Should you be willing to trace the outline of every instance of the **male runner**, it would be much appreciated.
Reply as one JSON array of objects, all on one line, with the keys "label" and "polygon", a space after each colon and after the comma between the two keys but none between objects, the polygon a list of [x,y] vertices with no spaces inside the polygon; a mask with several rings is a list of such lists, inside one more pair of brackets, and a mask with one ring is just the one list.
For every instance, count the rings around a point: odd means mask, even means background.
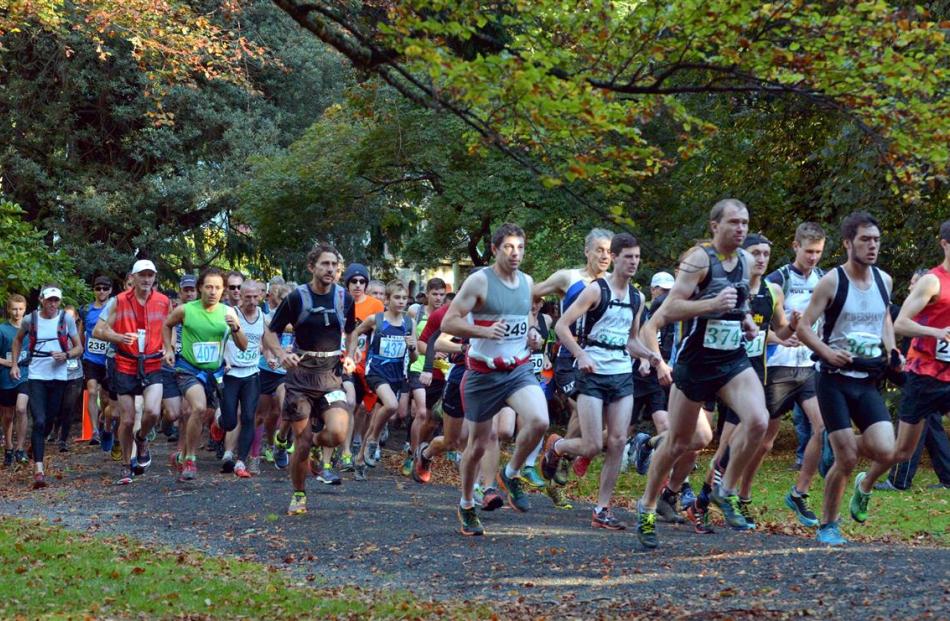
[{"label": "male runner", "polygon": [[[345,393],[342,386],[342,371],[351,372],[356,367],[349,355],[343,356],[342,343],[355,329],[355,305],[352,297],[336,283],[339,259],[336,249],[326,243],[317,243],[307,256],[307,268],[313,274],[310,282],[299,286],[283,301],[273,317],[264,336],[264,346],[288,370],[283,417],[290,423],[294,436],[295,449],[291,462],[291,478],[294,491],[288,510],[289,515],[307,513],[307,500],[305,485],[311,446],[336,447],[345,441],[349,416]],[[294,353],[288,353],[280,345],[278,337],[288,325],[293,325],[296,343]],[[275,433],[275,442],[286,444],[288,438],[279,438]]]},{"label": "male runner", "polygon": [[546,400],[534,376],[530,361],[529,342],[539,346],[540,336],[531,316],[532,279],[518,269],[525,252],[525,235],[522,228],[513,224],[504,224],[493,233],[491,241],[495,261],[490,269],[479,270],[466,279],[443,319],[442,328],[447,334],[471,338],[471,346],[467,353],[467,369],[462,385],[468,440],[461,464],[461,498],[458,511],[462,535],[480,535],[484,532],[474,507],[472,494],[479,462],[492,440],[492,418],[506,403],[520,416],[521,427],[512,456],[498,474],[498,482],[508,493],[509,504],[519,512],[529,511],[530,505],[519,470],[548,426]]},{"label": "male runner", "polygon": [[913,337],[907,358],[907,380],[904,386],[899,415],[900,421],[895,449],[889,462],[876,460],[855,490],[852,513],[860,521],[866,520],[868,498],[876,480],[887,472],[891,465],[909,460],[916,449],[926,421],[934,415],[947,415],[950,411],[950,219],[942,223],[939,230],[939,244],[943,253],[943,261],[920,278],[905,301],[894,324],[896,335]]},{"label": "male runner", "polygon": [[229,306],[235,307],[239,305],[241,300],[241,288],[245,278],[241,272],[233,270],[227,273],[226,278],[227,289],[222,301]]},{"label": "male runner", "polygon": [[[137,260],[132,269],[133,287],[110,300],[98,317],[93,333],[94,338],[114,343],[116,356],[113,389],[117,393],[120,415],[119,436],[122,452],[122,465],[129,467],[117,483],[130,484],[136,475],[142,475],[151,462],[146,436],[159,419],[163,390],[161,368],[163,355],[162,326],[171,309],[169,298],[155,289],[156,268],[151,260]],[[136,458],[132,457],[133,430],[136,416],[135,396],[143,396],[143,410],[140,428],[135,436]]]},{"label": "male runner", "polygon": [[[591,459],[605,449],[605,454],[598,495],[591,522],[593,527],[614,530],[626,529],[626,525],[612,514],[610,504],[627,438],[633,403],[632,356],[651,359],[658,364],[659,356],[641,345],[637,337],[645,299],[630,283],[638,268],[640,260],[639,242],[631,235],[623,233],[612,236],[610,248],[614,268],[610,277],[598,279],[586,287],[562,316],[555,329],[562,344],[576,358],[578,371],[577,404],[581,438],[566,439],[552,433],[547,439],[541,465],[545,479],[553,479],[561,456],[567,454]],[[583,317],[585,321],[579,335],[572,334],[570,327]],[[605,420],[607,429],[606,448],[603,433]]]},{"label": "male runner", "polygon": [[83,374],[85,379],[88,398],[87,410],[94,433],[89,445],[100,445],[99,426],[100,404],[107,404],[109,389],[106,368],[106,354],[108,347],[108,342],[93,337],[93,331],[102,312],[112,292],[112,280],[105,276],[97,276],[93,283],[94,300],[82,308],[80,312],[84,350],[82,358]]},{"label": "male runner", "polygon": [[[802,409],[812,428],[812,435],[807,444],[796,482],[785,497],[785,503],[796,515],[801,524],[811,527],[818,526],[818,519],[808,506],[806,500],[820,461],[824,427],[816,393],[816,378],[812,352],[794,336],[787,345],[779,343],[768,357],[768,370],[766,394],[771,420],[776,421],[796,404]],[[825,231],[815,222],[804,222],[797,227],[793,246],[795,260],[766,276],[766,280],[780,286],[784,299],[783,309],[787,317],[792,318],[794,314],[803,312],[808,305],[814,290],[824,273],[818,266],[825,246]],[[776,422],[770,426],[775,430]]]},{"label": "male runner", "polygon": [[[797,330],[798,338],[819,357],[817,391],[821,413],[834,454],[834,463],[825,478],[823,513],[817,536],[818,541],[830,545],[842,545],[847,542],[841,534],[838,520],[841,498],[860,453],[879,463],[891,463],[894,450],[894,428],[877,384],[889,366],[898,368],[902,363],[888,309],[892,284],[891,277],[874,266],[880,249],[880,230],[877,222],[868,212],[854,212],[841,221],[841,234],[848,258],[845,264],[828,273],[819,281]],[[852,518],[861,523],[866,519],[869,494],[861,487],[866,474],[861,472],[856,478],[851,507]],[[813,327],[823,317],[822,338],[818,336]],[[859,440],[852,431],[852,423],[862,432]]]},{"label": "male runner", "polygon": [[[225,275],[219,268],[208,268],[201,273],[198,280],[199,299],[183,304],[172,311],[164,322],[162,333],[165,348],[164,361],[167,366],[174,366],[179,389],[190,407],[183,411],[184,422],[182,450],[177,457],[180,472],[179,481],[190,481],[197,477],[196,453],[206,418],[214,412],[220,400],[218,382],[222,372],[225,344],[228,338],[232,339],[240,350],[246,349],[248,342],[234,308],[227,306],[221,301],[224,293]],[[180,324],[181,354],[175,355],[174,332]]]},{"label": "male runner", "polygon": [[[29,370],[28,382],[29,400],[29,410],[33,420],[31,438],[34,473],[33,489],[39,489],[47,486],[44,470],[45,444],[48,431],[47,425],[59,414],[68,374],[67,362],[80,356],[83,348],[75,323],[71,316],[60,309],[62,291],[57,285],[47,285],[42,288],[40,296],[40,308],[24,318],[13,340],[10,359],[19,361],[24,339],[28,334],[27,359]],[[20,379],[20,365],[15,363],[10,369],[10,379],[16,382]]]},{"label": "male runner", "polygon": [[[417,344],[419,356],[410,366],[408,380],[412,411],[412,420],[410,430],[410,463],[421,441],[429,440],[437,424],[433,417],[433,409],[441,398],[444,391],[444,376],[441,371],[446,366],[442,360],[438,360],[429,385],[422,384],[419,379],[424,367],[427,345],[419,338]],[[426,284],[426,303],[417,305],[409,309],[408,315],[415,323],[417,332],[415,336],[420,337],[431,315],[443,305],[446,292],[446,283],[440,278],[430,278]]]},{"label": "male runner", "polygon": [[[241,330],[247,339],[247,346],[241,350],[232,339],[226,344],[225,355],[227,366],[222,388],[220,428],[227,433],[234,431],[240,425],[236,439],[237,458],[231,469],[238,478],[249,478],[251,474],[246,466],[255,432],[255,416],[260,395],[259,361],[263,336],[265,329],[264,314],[260,307],[264,286],[256,280],[246,280],[242,283],[240,304],[235,307]],[[233,458],[234,447],[226,446],[225,463]],[[225,442],[232,441],[230,434]]]},{"label": "male runner", "polygon": [[[28,371],[26,359],[28,348],[21,347],[21,354],[18,359],[12,357],[13,343],[26,312],[26,298],[19,294],[11,294],[6,301],[6,311],[7,321],[0,324],[0,418],[4,439],[4,466],[23,465],[28,463],[25,447],[28,425]],[[15,382],[10,376],[10,371],[14,365],[21,366],[21,378]],[[14,435],[17,441],[14,445]]]},{"label": "male runner", "polygon": [[[582,268],[575,268],[558,270],[544,281],[535,285],[532,291],[532,296],[541,298],[554,294],[561,297],[561,314],[563,314],[581,292],[595,279],[604,277],[610,266],[610,242],[613,236],[610,231],[595,228],[590,231],[585,239],[584,254],[586,258],[586,265]],[[568,399],[571,415],[566,436],[568,438],[577,437],[580,431],[577,419],[576,390],[577,371],[574,359],[566,347],[561,347],[554,362],[555,384]],[[590,459],[581,458],[575,461],[576,474],[581,477],[585,472]],[[561,472],[557,478],[559,484],[566,483],[567,472]],[[571,332],[576,335],[578,326],[571,326]]]},{"label": "male runner", "polygon": [[668,321],[687,321],[688,325],[676,359],[669,403],[670,431],[652,457],[646,489],[638,504],[638,536],[643,547],[654,548],[658,545],[655,528],[657,499],[674,463],[685,452],[704,448],[697,440],[711,437],[706,418],[700,415],[701,404],[718,397],[735,411],[742,422],[733,438],[731,460],[720,485],[712,491],[711,500],[722,510],[727,521],[734,528],[745,529],[749,526],[739,511],[736,492],[740,475],[764,435],[768,418],[762,386],[750,365],[741,339],[754,339],[758,330],[748,310],[749,255],[740,247],[748,232],[749,212],[745,205],[736,199],[725,199],[716,203],[709,214],[712,242],[701,244],[689,252],[681,264],[674,284],[660,312]]},{"label": "male runner", "polygon": [[[189,408],[187,402],[183,402],[174,366],[165,364],[163,359],[162,372],[162,403],[164,414],[167,418],[166,423],[171,426],[171,432],[168,437],[168,442],[176,442],[178,446],[178,453],[183,452],[183,435],[181,431],[182,408]],[[197,277],[191,274],[185,274],[179,279],[179,306],[197,300]],[[175,329],[175,351],[177,357],[181,351],[181,324]],[[175,458],[176,451],[170,454],[170,458]]]}]

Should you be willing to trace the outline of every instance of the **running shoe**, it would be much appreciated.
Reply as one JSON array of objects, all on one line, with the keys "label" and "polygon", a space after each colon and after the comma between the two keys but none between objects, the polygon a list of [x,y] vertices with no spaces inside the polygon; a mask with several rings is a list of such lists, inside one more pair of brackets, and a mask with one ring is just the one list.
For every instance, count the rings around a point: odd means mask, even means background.
[{"label": "running shoe", "polygon": [[92,437],[89,441],[89,446],[99,446],[100,444],[100,436],[98,430],[93,432],[93,436]]},{"label": "running shoe", "polygon": [[111,452],[113,448],[114,440],[114,434],[110,431],[102,431],[100,438],[100,447],[103,452]]},{"label": "running shoe", "polygon": [[573,509],[573,505],[567,496],[563,487],[547,481],[544,487],[545,494],[552,500],[552,502],[555,508],[566,510]]},{"label": "running shoe", "polygon": [[134,471],[130,469],[131,470],[126,470],[124,475],[116,482],[116,485],[128,485],[132,483],[134,479]]},{"label": "running shoe", "polygon": [[514,509],[520,512],[526,512],[530,510],[530,501],[527,494],[524,490],[524,482],[520,475],[510,478],[505,473],[507,466],[502,466],[499,470],[496,479],[501,489],[507,492],[508,498],[508,504]]},{"label": "running shoe", "polygon": [[293,493],[291,501],[288,508],[287,514],[292,516],[306,514],[307,512],[307,497],[305,492],[297,491]]},{"label": "running shoe", "polygon": [[122,450],[120,442],[117,441],[113,443],[111,451],[111,459],[117,462],[122,460]]},{"label": "running shoe", "polygon": [[14,460],[16,464],[23,465],[27,464],[29,460],[24,450],[14,450]]},{"label": "running shoe", "polygon": [[216,443],[219,443],[224,441],[226,433],[219,426],[216,420],[211,423],[209,431],[209,435],[211,440]]},{"label": "running shoe", "polygon": [[276,468],[280,470],[287,468],[289,461],[289,455],[285,444],[279,446],[275,441],[275,447],[273,453],[273,462]]},{"label": "running shoe", "polygon": [[571,462],[570,458],[562,458],[559,464],[553,480],[555,484],[562,486],[567,484],[570,480]]},{"label": "running shoe", "polygon": [[5,450],[4,455],[4,467],[12,467],[14,460],[14,450]]},{"label": "running shoe", "polygon": [[337,486],[342,484],[342,478],[332,469],[331,464],[325,463],[324,462],[323,467],[317,475],[318,481],[327,485],[332,485]]},{"label": "running shoe", "polygon": [[143,472],[137,472],[134,474],[143,474],[148,467],[152,465],[152,454],[147,448],[138,454],[139,456],[135,458],[139,463],[139,468],[141,468]]},{"label": "running shoe", "polygon": [[352,455],[348,454],[344,454],[340,459],[340,470],[343,472],[352,472],[354,469],[354,463]]},{"label": "running shoe", "polygon": [[637,502],[637,533],[640,544],[647,549],[655,549],[658,545],[658,539],[656,533],[656,512],[648,512],[643,509],[639,501]]},{"label": "running shoe", "polygon": [[264,444],[262,448],[261,455],[263,459],[269,463],[275,463],[274,448],[269,444]]},{"label": "running shoe", "polygon": [[852,519],[862,524],[868,519],[868,508],[870,497],[870,493],[865,493],[860,489],[860,485],[866,476],[866,472],[861,472],[856,477],[854,485],[854,490],[850,502],[850,511]]},{"label": "running shoe", "polygon": [[179,481],[191,481],[195,479],[197,475],[197,469],[196,462],[192,457],[184,460],[179,478]]},{"label": "running shoe", "polygon": [[175,470],[180,474],[183,468],[183,463],[180,452],[177,451],[169,454],[169,467]]},{"label": "running shoe", "polygon": [[130,469],[133,476],[138,476],[144,474],[145,469],[139,465],[136,457],[132,457],[130,461]]},{"label": "running shoe", "polygon": [[709,514],[708,507],[703,507],[700,502],[695,501],[686,509],[687,516],[694,529],[697,534],[713,534],[715,531],[711,528],[709,520]]},{"label": "running shoe", "polygon": [[378,448],[378,443],[372,442],[368,442],[364,454],[364,460],[366,465],[371,468],[375,468],[378,463],[378,461],[376,456]]},{"label": "running shoe", "polygon": [[411,455],[405,458],[402,464],[401,469],[401,474],[405,477],[410,477],[413,472],[413,465],[414,461]]},{"label": "running shoe", "polygon": [[561,439],[560,435],[551,433],[548,437],[544,444],[541,461],[541,472],[545,479],[554,479],[561,461],[561,456],[557,454],[554,448],[557,441]]},{"label": "running shoe", "polygon": [[384,426],[380,434],[379,443],[381,446],[385,446],[390,436],[389,430],[389,426],[388,421]]},{"label": "running shoe", "polygon": [[157,431],[155,427],[153,426],[149,431],[146,437],[147,442],[154,442],[157,436]]},{"label": "running shoe", "polygon": [[894,485],[890,479],[884,479],[886,480],[875,483],[874,488],[875,490],[886,491],[894,491],[898,492],[907,490],[898,487]]},{"label": "running shoe", "polygon": [[175,425],[167,435],[167,443],[177,443],[180,438],[180,433],[179,428]]},{"label": "running shoe", "polygon": [[59,452],[61,453],[65,453],[69,452],[69,448],[67,442],[64,440],[60,440],[58,447]]},{"label": "running shoe", "polygon": [[44,472],[36,472],[34,475],[34,480],[32,485],[32,489],[35,490],[45,488],[49,485],[46,480]]},{"label": "running shoe", "polygon": [[587,472],[591,462],[591,458],[584,456],[574,458],[572,468],[577,478],[583,478]]},{"label": "running shoe", "polygon": [[236,463],[232,455],[226,454],[222,462],[221,472],[227,474],[233,473],[235,469]]},{"label": "running shoe", "polygon": [[237,477],[242,478],[250,478],[251,474],[248,470],[243,461],[238,460],[235,464],[234,469],[234,473]]},{"label": "running shoe", "polygon": [[480,485],[476,483],[473,489],[473,501],[476,507],[481,508],[483,504],[484,492]]},{"label": "running shoe", "polygon": [[540,475],[536,466],[525,466],[522,470],[522,475],[527,485],[532,488],[539,490],[545,486],[545,480]]},{"label": "running shoe", "polygon": [[361,464],[357,463],[354,468],[354,480],[359,481],[367,481],[367,467],[365,464]]},{"label": "running shoe", "polygon": [[457,512],[460,523],[460,531],[463,536],[480,536],[484,534],[484,530],[474,507],[466,508],[459,506]]},{"label": "running shoe", "polygon": [[721,486],[715,486],[710,497],[711,502],[719,508],[729,526],[737,530],[749,530],[750,526],[740,511],[738,496],[734,493],[727,496],[722,494],[722,490]]},{"label": "running shoe", "polygon": [[648,434],[640,432],[633,439],[633,463],[638,474],[642,475],[646,475],[648,471],[653,449],[649,442],[652,437]]},{"label": "running shoe", "polygon": [[261,458],[258,456],[255,457],[253,456],[249,458],[248,467],[248,471],[251,475],[258,476],[261,474]]},{"label": "running shoe", "polygon": [[428,443],[422,442],[417,448],[414,460],[413,459],[412,478],[418,483],[425,484],[431,480],[431,459],[424,457],[424,450],[428,447]]},{"label": "running shoe", "polygon": [[448,451],[445,455],[446,460],[455,464],[459,464],[461,460],[461,453],[458,451]]},{"label": "running shoe", "polygon": [[609,506],[598,512],[596,508],[593,510],[591,523],[592,527],[610,530],[626,530],[626,524],[615,517],[612,512]]},{"label": "running shoe", "polygon": [[678,494],[667,487],[664,487],[658,500],[655,512],[663,522],[678,524],[685,523],[685,518],[678,513],[676,509],[678,501]]},{"label": "running shoe", "polygon": [[818,527],[819,521],[815,513],[809,509],[807,502],[808,494],[796,494],[794,485],[785,497],[785,505],[795,513],[798,520],[802,525],[809,527]]},{"label": "running shoe", "polygon": [[841,533],[839,523],[835,521],[822,526],[817,530],[817,542],[832,546],[842,546],[848,543]]},{"label": "running shoe", "polygon": [[478,504],[483,511],[493,511],[501,508],[504,504],[504,497],[499,491],[492,487],[489,487],[482,490],[482,497]]},{"label": "running shoe", "polygon": [[751,499],[745,499],[739,498],[739,511],[745,519],[749,526],[749,530],[754,530],[756,527],[755,517]]},{"label": "running shoe", "polygon": [[683,483],[679,491],[679,497],[680,509],[682,510],[690,506],[696,500],[696,496],[688,481]]}]

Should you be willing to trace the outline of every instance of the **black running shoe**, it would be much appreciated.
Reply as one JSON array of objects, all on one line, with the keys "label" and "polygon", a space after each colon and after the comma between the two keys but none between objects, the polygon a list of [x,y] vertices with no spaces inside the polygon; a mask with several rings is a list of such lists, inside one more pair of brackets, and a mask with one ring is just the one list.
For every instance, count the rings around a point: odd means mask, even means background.
[{"label": "black running shoe", "polygon": [[484,530],[474,507],[466,508],[459,506],[457,513],[461,524],[460,529],[461,534],[468,536],[480,536],[484,534]]}]

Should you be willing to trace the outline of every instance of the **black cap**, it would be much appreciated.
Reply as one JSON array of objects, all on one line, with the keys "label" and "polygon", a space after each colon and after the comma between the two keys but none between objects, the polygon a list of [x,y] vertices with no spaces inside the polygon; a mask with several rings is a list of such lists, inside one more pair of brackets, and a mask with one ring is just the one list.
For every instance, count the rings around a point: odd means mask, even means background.
[{"label": "black cap", "polygon": [[357,276],[361,276],[368,281],[369,279],[369,273],[367,269],[363,264],[357,263],[351,263],[346,269],[343,276],[343,280],[344,284],[348,284],[351,279]]},{"label": "black cap", "polygon": [[771,241],[763,235],[759,233],[754,233],[747,235],[742,245],[745,250],[751,246],[763,244],[771,245]]},{"label": "black cap", "polygon": [[93,286],[106,285],[110,287],[112,286],[112,280],[108,277],[103,275],[96,277],[94,281]]}]

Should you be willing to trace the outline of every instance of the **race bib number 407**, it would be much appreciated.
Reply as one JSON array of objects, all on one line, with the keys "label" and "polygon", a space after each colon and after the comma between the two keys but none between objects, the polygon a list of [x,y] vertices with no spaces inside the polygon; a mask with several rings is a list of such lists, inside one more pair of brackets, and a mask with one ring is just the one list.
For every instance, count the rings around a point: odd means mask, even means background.
[{"label": "race bib number 407", "polygon": [[209,364],[220,360],[221,354],[221,342],[195,342],[192,347],[192,352],[196,362],[199,364]]},{"label": "race bib number 407", "polygon": [[742,340],[742,335],[741,322],[734,320],[708,320],[704,335],[703,346],[708,349],[723,351],[733,351],[740,348]]}]

